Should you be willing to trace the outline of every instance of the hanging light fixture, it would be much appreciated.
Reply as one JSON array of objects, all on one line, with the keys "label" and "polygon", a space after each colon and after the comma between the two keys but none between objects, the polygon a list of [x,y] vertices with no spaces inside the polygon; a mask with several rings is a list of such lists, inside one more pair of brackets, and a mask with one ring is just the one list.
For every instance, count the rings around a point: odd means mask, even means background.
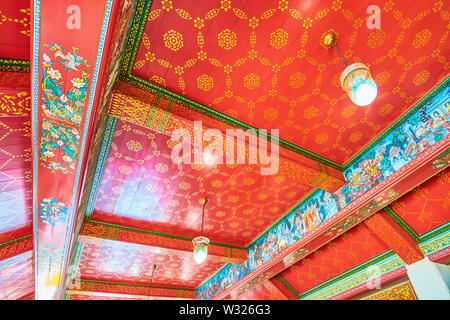
[{"label": "hanging light fixture", "polygon": [[202,198],[200,201],[203,207],[202,211],[202,215],[201,236],[197,237],[192,240],[194,247],[193,255],[196,263],[199,264],[203,263],[206,260],[207,256],[209,241],[210,243],[209,239],[203,236],[203,232],[204,214],[205,204],[209,201],[205,198]]},{"label": "hanging light fixture", "polygon": [[150,284],[148,296],[149,296],[149,301],[151,298],[151,293],[152,285],[153,277],[156,267],[155,263],[153,266],[152,264],[152,271]]},{"label": "hanging light fixture", "polygon": [[368,67],[362,63],[355,63],[348,65],[336,47],[337,37],[336,33],[331,30],[323,35],[322,40],[323,45],[328,48],[334,48],[342,60],[346,68],[342,73],[340,79],[341,86],[355,104],[360,106],[364,106],[368,105],[374,101],[377,95],[377,87],[373,79],[372,79],[370,71]]}]

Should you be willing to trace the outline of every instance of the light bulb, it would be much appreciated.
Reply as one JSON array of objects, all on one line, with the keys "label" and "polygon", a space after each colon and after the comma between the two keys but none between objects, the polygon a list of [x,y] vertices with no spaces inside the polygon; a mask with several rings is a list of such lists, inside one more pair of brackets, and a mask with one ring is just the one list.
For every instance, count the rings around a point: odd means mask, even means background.
[{"label": "light bulb", "polygon": [[194,238],[192,241],[194,245],[194,249],[193,254],[194,259],[197,264],[201,264],[202,263],[206,260],[207,256],[208,247],[209,243],[209,239],[205,237],[201,236]]},{"label": "light bulb", "polygon": [[353,102],[357,105],[361,106],[365,106],[373,102],[377,95],[377,87],[371,76],[370,72],[368,67],[361,63],[354,63],[346,68],[342,73],[340,79],[342,88],[345,90]]},{"label": "light bulb", "polygon": [[203,247],[198,247],[194,249],[194,254],[193,252],[195,262],[198,264],[201,264],[206,260],[207,256],[207,248]]}]

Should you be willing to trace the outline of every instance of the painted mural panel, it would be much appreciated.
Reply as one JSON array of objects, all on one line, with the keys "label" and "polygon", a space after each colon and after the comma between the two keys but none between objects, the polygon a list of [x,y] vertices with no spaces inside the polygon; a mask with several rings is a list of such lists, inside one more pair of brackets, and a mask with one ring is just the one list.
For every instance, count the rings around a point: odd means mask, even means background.
[{"label": "painted mural panel", "polygon": [[265,234],[248,249],[248,260],[241,265],[233,264],[227,265],[198,289],[197,299],[210,299],[262,265],[291,244],[315,230],[319,225],[396,171],[413,159],[423,151],[439,141],[450,133],[450,86],[447,79],[429,100],[368,151],[357,161],[344,172],[347,182],[340,190],[333,194],[322,190],[318,191]]}]

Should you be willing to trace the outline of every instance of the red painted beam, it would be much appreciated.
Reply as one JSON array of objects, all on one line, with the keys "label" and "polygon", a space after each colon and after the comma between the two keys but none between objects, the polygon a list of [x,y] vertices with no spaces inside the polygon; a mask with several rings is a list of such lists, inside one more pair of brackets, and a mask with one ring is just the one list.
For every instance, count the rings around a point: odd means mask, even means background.
[{"label": "red painted beam", "polygon": [[[201,121],[203,130],[212,128],[222,131],[225,135],[226,129],[236,129],[230,125],[211,118],[210,116],[199,113],[177,104],[169,102],[168,100],[151,93],[135,87],[129,84],[119,81],[114,90],[109,108],[108,113],[122,119],[154,130],[169,135],[175,130],[181,128],[188,130],[193,137],[194,127],[194,121]],[[280,155],[280,171],[285,171],[295,175],[298,180],[318,188],[333,192],[337,190],[346,183],[342,172],[329,165],[296,152],[284,148],[280,145],[279,151]]]},{"label": "red painted beam", "polygon": [[[192,252],[193,248],[192,241],[188,239],[172,237],[165,235],[155,234],[142,231],[132,230],[127,228],[123,228],[119,226],[114,226],[85,222],[82,226],[79,235],[79,241],[96,241],[96,239],[105,239],[118,241],[137,244],[176,250]],[[208,248],[208,255],[216,256],[221,258],[223,262],[236,263],[243,263],[247,258],[247,252],[245,249],[237,248],[225,245],[210,244]]]},{"label": "red painted beam", "polygon": [[162,287],[153,285],[150,291],[150,286],[144,285],[137,285],[122,283],[117,283],[85,280],[81,279],[79,288],[67,290],[67,294],[74,294],[89,295],[93,293],[101,293],[122,294],[140,296],[149,296],[149,292],[151,297],[178,299],[194,299],[196,294],[195,290],[179,288]]},{"label": "red painted beam", "polygon": [[[82,186],[84,171],[93,130],[93,121],[104,82],[106,65],[111,61],[116,61],[108,50],[111,45],[111,38],[114,28],[115,17],[120,13],[119,0],[106,0],[96,1],[80,0],[75,3],[70,0],[31,1],[31,62],[32,140],[33,196],[33,207],[35,270],[35,299],[60,299],[63,295],[64,280],[68,265],[73,237],[78,199]],[[51,261],[52,268],[47,268]]]},{"label": "red painted beam", "polygon": [[33,248],[33,240],[31,234],[27,236],[26,236],[10,241],[0,244],[0,261],[5,260],[12,257],[32,250]]},{"label": "red painted beam", "polygon": [[416,242],[391,218],[382,210],[381,210],[363,222],[374,234],[394,251],[407,264],[411,264],[424,258],[424,256]]},{"label": "red painted beam", "polygon": [[232,299],[247,291],[262,282],[272,277],[332,240],[364,220],[424,181],[448,167],[450,163],[448,159],[444,156],[450,147],[450,135],[448,135],[426,150],[407,164],[381,182],[354,201],[349,204],[340,212],[330,218],[307,236],[301,239],[278,254],[270,260],[216,296],[214,299]]}]

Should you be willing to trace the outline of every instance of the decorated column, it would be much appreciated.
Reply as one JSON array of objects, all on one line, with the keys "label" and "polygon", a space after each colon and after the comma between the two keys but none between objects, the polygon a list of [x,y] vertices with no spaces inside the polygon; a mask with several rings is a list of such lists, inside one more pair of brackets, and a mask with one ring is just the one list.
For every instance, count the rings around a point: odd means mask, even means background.
[{"label": "decorated column", "polygon": [[83,160],[87,153],[86,144],[89,140],[90,121],[97,101],[96,94],[100,88],[102,69],[106,59],[104,52],[110,31],[110,16],[117,6],[118,1],[110,0],[93,1],[85,0],[76,1],[60,0],[35,0],[32,4],[32,54],[31,59],[32,101],[33,203],[33,223],[35,266],[35,299],[60,299],[62,294],[64,275],[70,267],[67,264],[77,203],[77,199],[83,176]]}]

